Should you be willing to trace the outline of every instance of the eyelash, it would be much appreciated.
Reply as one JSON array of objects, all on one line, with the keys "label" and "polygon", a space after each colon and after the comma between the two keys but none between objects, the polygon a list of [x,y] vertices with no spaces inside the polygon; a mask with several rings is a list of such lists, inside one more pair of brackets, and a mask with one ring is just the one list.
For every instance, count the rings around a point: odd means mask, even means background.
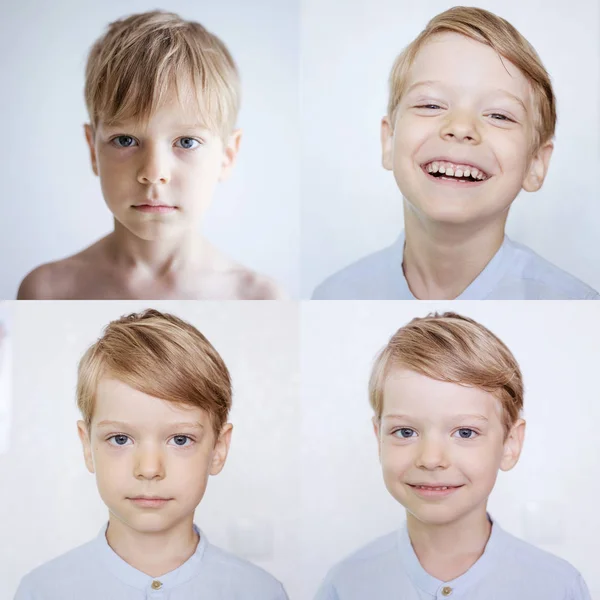
[{"label": "eyelash", "polygon": [[[503,117],[503,119],[495,119],[498,120],[514,122],[513,120],[509,118],[505,115],[498,113],[493,113],[489,116],[494,116],[494,115]],[[428,104],[424,105],[416,106],[416,108],[426,108],[432,106],[436,106],[434,107],[440,108],[442,108],[437,105],[433,104]]]},{"label": "eyelash", "polygon": [[[109,142],[115,147],[119,149],[128,149],[134,146],[120,146],[114,142],[120,138],[126,138],[135,139],[131,136],[123,134],[113,137]],[[197,150],[203,143],[202,141],[196,138],[185,136],[178,139],[178,141],[183,140],[193,140],[199,144],[193,148],[181,148],[185,150],[192,151]]]},{"label": "eyelash", "polygon": [[[459,437],[459,439],[471,440],[480,435],[477,431],[471,428],[460,428],[455,431],[469,431],[477,435],[466,438]],[[398,431],[410,431],[414,432],[414,430],[410,428],[406,427],[398,427],[390,432],[391,435],[395,435]],[[401,439],[409,439],[414,436],[407,437],[399,436],[395,436]]]},{"label": "eyelash", "polygon": [[[177,434],[177,435],[172,436],[171,440],[179,437],[183,437],[191,441],[192,443],[184,445],[175,445],[176,447],[183,448],[187,448],[191,446],[195,443],[195,440],[190,436],[182,434]],[[128,444],[114,444],[109,441],[117,437],[125,437],[131,439],[129,435],[123,434],[116,434],[109,436],[106,440],[111,446],[116,447],[123,447]]]}]

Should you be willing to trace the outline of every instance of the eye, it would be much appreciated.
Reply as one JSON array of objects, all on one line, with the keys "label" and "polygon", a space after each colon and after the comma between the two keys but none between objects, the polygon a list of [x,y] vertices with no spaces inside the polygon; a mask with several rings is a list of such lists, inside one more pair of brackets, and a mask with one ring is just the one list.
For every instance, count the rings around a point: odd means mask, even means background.
[{"label": "eye", "polygon": [[421,105],[416,107],[419,108],[427,108],[432,107],[432,109],[436,109],[441,108],[440,106],[433,104],[428,104],[426,105]]},{"label": "eye", "polygon": [[[459,428],[456,433],[458,433],[460,439],[474,439],[475,436],[480,435],[475,430],[468,428]],[[474,434],[476,435],[471,436],[470,433]]]},{"label": "eye", "polygon": [[133,137],[126,135],[121,135],[112,139],[111,142],[115,145],[120,148],[125,148],[132,147],[135,141]]},{"label": "eye", "polygon": [[[198,140],[194,138],[186,137],[184,137],[177,140],[182,143],[182,144],[181,148],[189,150],[194,150],[198,148],[201,144],[202,143]],[[196,146],[191,146],[194,142],[198,145]]]},{"label": "eye", "polygon": [[[127,436],[123,434],[116,434],[106,439],[112,444],[110,445],[117,446],[123,446],[127,445],[126,443],[130,438]],[[114,443],[113,443],[109,440],[114,440]]]},{"label": "eye", "polygon": [[[175,443],[176,446],[181,447],[186,447],[191,446],[194,442],[194,441],[190,436],[182,435],[177,435],[172,438],[172,439]],[[185,443],[189,440],[189,444]]]},{"label": "eye", "polygon": [[501,117],[501,119],[494,119],[496,120],[511,121],[512,123],[512,119],[509,118],[504,115],[498,113],[494,113],[490,115],[492,117],[496,116],[497,117]]},{"label": "eye", "polygon": [[393,435],[402,439],[406,439],[413,436],[409,435],[412,433],[417,433],[412,430],[412,429],[402,427],[404,428],[399,428],[393,431],[392,434]]}]

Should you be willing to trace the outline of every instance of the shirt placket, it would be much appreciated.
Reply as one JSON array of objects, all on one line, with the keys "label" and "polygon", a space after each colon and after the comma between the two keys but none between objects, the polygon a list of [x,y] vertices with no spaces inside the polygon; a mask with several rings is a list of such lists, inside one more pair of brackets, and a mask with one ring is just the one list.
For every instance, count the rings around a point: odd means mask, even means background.
[{"label": "shirt placket", "polygon": [[154,579],[149,585],[146,591],[146,600],[166,600],[166,595],[162,581],[159,579]]}]

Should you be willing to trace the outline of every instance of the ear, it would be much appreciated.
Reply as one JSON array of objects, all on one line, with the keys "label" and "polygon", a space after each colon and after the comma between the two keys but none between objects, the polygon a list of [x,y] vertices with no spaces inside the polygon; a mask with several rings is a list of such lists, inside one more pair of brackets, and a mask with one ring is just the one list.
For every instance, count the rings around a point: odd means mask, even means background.
[{"label": "ear", "polygon": [[380,428],[380,422],[378,418],[379,417],[374,416],[372,419],[373,427],[374,431],[377,441],[378,453],[379,459],[381,462],[381,451]]},{"label": "ear", "polygon": [[381,134],[382,156],[382,166],[387,170],[393,170],[393,128],[388,117],[386,116],[382,118],[381,125]]},{"label": "ear", "polygon": [[550,159],[555,145],[551,142],[547,142],[533,156],[530,161],[529,167],[522,186],[525,191],[530,192],[538,191],[542,186],[548,171]]},{"label": "ear", "polygon": [[85,424],[82,420],[77,421],[78,434],[81,441],[83,450],[85,463],[87,468],[90,473],[95,473],[91,448],[91,445],[89,437],[89,433]]},{"label": "ear", "polygon": [[213,452],[209,471],[211,475],[216,475],[220,473],[224,466],[229,451],[233,426],[231,423],[226,423],[223,427],[216,442]]},{"label": "ear", "polygon": [[96,176],[98,176],[97,160],[95,146],[95,134],[90,124],[84,124],[84,128],[86,140],[88,144],[90,150],[91,162],[93,171]]},{"label": "ear", "polygon": [[223,152],[223,158],[221,170],[220,181],[224,181],[228,179],[235,164],[240,145],[242,134],[242,130],[237,128],[229,137],[226,141]]},{"label": "ear", "polygon": [[504,444],[502,459],[500,465],[500,470],[507,471],[513,468],[516,464],[520,456],[525,435],[526,423],[524,419],[518,419],[511,429]]}]

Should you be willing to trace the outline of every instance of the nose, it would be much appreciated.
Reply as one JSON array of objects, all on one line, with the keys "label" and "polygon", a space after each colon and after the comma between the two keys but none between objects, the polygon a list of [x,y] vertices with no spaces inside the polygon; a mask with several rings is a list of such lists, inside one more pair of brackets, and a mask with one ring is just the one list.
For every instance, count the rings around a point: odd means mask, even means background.
[{"label": "nose", "polygon": [[423,436],[420,441],[417,448],[417,454],[415,463],[418,468],[429,470],[435,470],[441,468],[446,469],[449,463],[446,448],[443,442],[436,438]]},{"label": "nose", "polygon": [[472,114],[468,110],[455,109],[448,112],[440,132],[441,137],[446,141],[457,141],[463,143],[477,144],[481,142],[480,133]]},{"label": "nose", "polygon": [[154,185],[160,183],[167,183],[170,179],[170,171],[168,162],[168,158],[160,148],[148,146],[142,156],[142,162],[138,172],[137,178],[140,183],[148,185],[150,184]]},{"label": "nose", "polygon": [[151,479],[157,478],[160,479],[164,478],[165,472],[164,458],[159,450],[153,447],[146,446],[148,447],[140,447],[135,456],[135,461],[134,474],[136,478]]}]

